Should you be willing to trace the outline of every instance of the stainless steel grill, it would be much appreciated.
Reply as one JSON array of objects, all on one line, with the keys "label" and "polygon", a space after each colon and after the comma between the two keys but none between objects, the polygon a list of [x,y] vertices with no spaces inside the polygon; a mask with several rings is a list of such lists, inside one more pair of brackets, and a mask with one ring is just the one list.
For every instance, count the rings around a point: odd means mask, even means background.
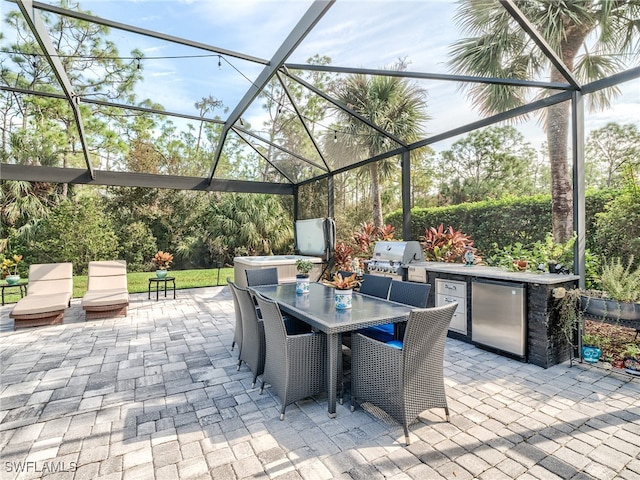
[{"label": "stainless steel grill", "polygon": [[424,255],[420,243],[416,241],[378,241],[374,248],[373,257],[367,263],[367,272],[371,274],[390,277],[400,280],[404,279],[406,267],[413,262],[424,262]]}]

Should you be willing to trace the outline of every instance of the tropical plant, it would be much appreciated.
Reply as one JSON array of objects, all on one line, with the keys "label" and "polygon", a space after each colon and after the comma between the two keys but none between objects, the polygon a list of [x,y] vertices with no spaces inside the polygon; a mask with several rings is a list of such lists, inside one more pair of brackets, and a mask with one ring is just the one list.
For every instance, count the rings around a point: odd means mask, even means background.
[{"label": "tropical plant", "polygon": [[225,194],[211,199],[209,205],[201,218],[203,226],[205,242],[212,253],[223,254],[231,260],[234,256],[255,255],[271,255],[275,253],[287,253],[293,249],[293,225],[291,221],[291,213],[285,209],[277,196],[270,195],[232,194]]},{"label": "tropical plant", "polygon": [[347,290],[352,289],[359,286],[361,282],[357,278],[357,274],[354,272],[352,275],[343,277],[341,273],[336,273],[333,278],[333,280],[325,282],[326,285],[331,286],[338,290]]},{"label": "tropical plant", "polygon": [[173,260],[173,255],[168,252],[158,251],[152,259],[153,264],[160,270],[167,270],[170,266]]},{"label": "tropical plant", "polygon": [[376,242],[382,240],[387,241],[392,240],[395,232],[395,226],[387,225],[380,227],[375,226],[374,224],[366,222],[360,225],[360,230],[353,233],[353,239],[358,250],[358,254],[369,259],[373,252],[373,248]]},{"label": "tropical plant", "polygon": [[[607,0],[581,1],[563,1],[531,0],[526,2],[517,2],[517,7],[557,54],[568,70],[574,74],[578,82],[593,81],[620,71],[624,64],[625,55],[633,63],[638,56],[638,30],[635,25],[640,15],[640,0],[615,1]],[[451,47],[450,67],[457,73],[479,76],[519,79],[537,79],[547,71],[551,82],[566,83],[568,79],[561,71],[552,66],[548,58],[501,2],[490,1],[462,0],[456,16],[459,25],[472,36],[458,41]],[[573,235],[571,179],[567,158],[569,107],[567,101],[546,108],[544,112],[552,180],[552,219],[554,239],[562,243]],[[520,86],[479,83],[468,87],[477,107],[485,114],[495,114],[527,103],[532,90]],[[599,91],[587,97],[593,107],[607,106],[611,97],[620,93],[616,86]]]},{"label": "tropical plant", "polygon": [[22,261],[22,255],[14,255],[7,257],[0,254],[1,258],[0,267],[0,274],[3,279],[10,275],[18,275],[18,266]]},{"label": "tropical plant", "polygon": [[[389,134],[389,137],[378,132],[344,109],[335,107],[336,112],[341,122],[336,126],[341,132],[342,143],[357,147],[365,151],[369,158],[389,150],[391,138],[396,137],[407,143],[417,140],[422,133],[421,124],[428,119],[426,112],[426,91],[405,79],[395,76],[369,76],[355,73],[336,83],[334,90],[335,97],[347,108],[366,119]],[[394,170],[395,162],[384,160],[369,163],[369,168],[372,196],[373,224],[379,228],[383,225],[381,181],[389,177]],[[403,71],[407,66],[406,61],[400,60],[390,70]]]},{"label": "tropical plant", "polygon": [[305,259],[298,259],[295,263],[296,268],[299,274],[304,275],[308,275],[311,271],[313,268],[314,264],[312,261]]},{"label": "tropical plant", "polygon": [[614,258],[604,262],[602,266],[602,271],[600,277],[600,282],[603,290],[607,293],[610,298],[623,302],[636,302],[640,303],[640,266],[634,269],[634,259],[633,255],[629,258],[626,267],[622,262],[620,258]]},{"label": "tropical plant", "polygon": [[464,256],[467,247],[473,247],[473,242],[468,235],[466,235],[460,231],[456,231],[451,225],[445,230],[442,223],[437,228],[431,227],[425,229],[425,235],[420,237],[421,244],[425,253],[425,259],[431,261],[448,262],[452,263],[464,261]]},{"label": "tropical plant", "polygon": [[334,255],[334,261],[336,270],[348,271],[352,271],[352,266],[353,258],[352,256],[354,252],[352,248],[344,242],[338,242],[336,245]]},{"label": "tropical plant", "polygon": [[622,356],[626,358],[640,359],[640,346],[637,345],[639,344],[633,343],[629,343],[631,344],[627,344],[626,349],[622,352]]}]

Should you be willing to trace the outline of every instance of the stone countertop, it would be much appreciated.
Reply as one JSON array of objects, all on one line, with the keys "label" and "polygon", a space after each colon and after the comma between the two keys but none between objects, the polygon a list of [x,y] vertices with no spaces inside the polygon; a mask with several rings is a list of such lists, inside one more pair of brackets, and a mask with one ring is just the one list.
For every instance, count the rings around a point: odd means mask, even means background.
[{"label": "stone countertop", "polygon": [[551,285],[579,279],[579,275],[569,275],[545,273],[537,273],[529,271],[518,272],[505,270],[501,268],[481,265],[476,265],[469,267],[455,263],[433,262],[412,262],[408,267],[424,267],[427,271],[491,279],[526,283]]}]

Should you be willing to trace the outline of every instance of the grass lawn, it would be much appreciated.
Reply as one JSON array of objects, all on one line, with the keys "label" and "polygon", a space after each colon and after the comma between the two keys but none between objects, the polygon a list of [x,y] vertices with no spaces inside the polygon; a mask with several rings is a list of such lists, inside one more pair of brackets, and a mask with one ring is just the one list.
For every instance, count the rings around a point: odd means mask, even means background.
[{"label": "grass lawn", "polygon": [[[233,268],[220,268],[218,283],[218,269],[178,270],[169,270],[169,276],[175,277],[176,289],[183,289],[214,286],[219,285],[226,285],[226,278],[230,276],[232,280],[234,276]],[[127,275],[129,293],[139,293],[148,291],[148,279],[155,276],[155,272],[132,272]],[[74,288],[73,297],[78,298],[82,297],[85,293],[87,289],[87,275],[73,276],[73,284]],[[17,289],[9,289],[5,291],[5,304],[18,302],[20,297]],[[6,284],[2,280],[0,284]]]}]

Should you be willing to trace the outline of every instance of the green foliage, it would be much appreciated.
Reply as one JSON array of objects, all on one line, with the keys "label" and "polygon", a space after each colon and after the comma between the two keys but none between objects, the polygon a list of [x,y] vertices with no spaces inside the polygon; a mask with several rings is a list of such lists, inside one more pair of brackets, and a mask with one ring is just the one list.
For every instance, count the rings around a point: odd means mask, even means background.
[{"label": "green foliage", "polygon": [[607,292],[610,298],[623,302],[640,302],[640,266],[634,269],[634,257],[632,254],[628,259],[626,266],[622,263],[621,258],[614,258],[604,262],[600,279],[602,289]]},{"label": "green foliage", "polygon": [[84,197],[77,202],[69,201],[64,201],[51,211],[50,215],[42,221],[30,246],[29,263],[40,263],[73,262],[74,272],[79,273],[86,272],[89,261],[118,259],[118,239],[114,231],[113,225],[110,219],[100,207],[97,201],[89,197]]},{"label": "green foliage", "polygon": [[552,234],[548,233],[542,241],[537,241],[527,246],[518,241],[512,245],[508,245],[500,249],[496,245],[492,253],[485,260],[488,265],[493,266],[498,266],[510,269],[514,269],[513,265],[514,261],[519,260],[528,261],[528,270],[546,270],[549,262],[560,264],[571,270],[573,263],[573,252],[575,240],[575,236],[565,243],[558,243],[554,242]]},{"label": "green foliage", "polygon": [[217,198],[212,198],[206,211],[201,219],[203,226],[205,240],[212,255],[223,256],[230,262],[234,256],[255,255],[268,255],[293,251],[293,226],[291,220],[292,216],[290,212],[285,211],[278,196],[241,194],[224,194]]},{"label": "green foliage", "polygon": [[463,202],[476,201],[489,198],[499,198],[509,195],[533,194],[533,182],[535,175],[528,171],[530,167],[535,165],[535,150],[513,126],[494,126],[472,132],[452,145],[451,149],[441,153],[442,170],[448,172],[440,187],[440,193],[443,199],[449,203],[458,204]]},{"label": "green foliage", "polygon": [[141,221],[137,221],[126,226],[118,231],[120,251],[120,258],[126,260],[128,270],[133,271],[144,271],[150,269],[150,259],[157,250],[156,240],[148,226]]},{"label": "green foliage", "polygon": [[[338,101],[392,135],[400,138],[409,143],[418,139],[422,134],[422,124],[429,118],[426,112],[426,90],[404,78],[396,76],[370,76],[362,74],[351,74],[336,82],[332,93]],[[347,151],[356,149],[371,157],[388,150],[387,137],[371,129],[371,127],[340,107],[334,107],[339,123],[335,128],[348,135],[341,135],[341,142]],[[385,179],[391,178],[397,170],[397,164],[389,159],[378,162],[373,162],[368,165],[372,202],[373,224],[380,227],[383,222],[381,182]],[[405,60],[400,60],[390,68],[397,71],[405,71],[408,65]]]},{"label": "green foliage", "polygon": [[553,294],[556,299],[556,307],[558,314],[558,322],[557,326],[569,345],[574,345],[574,335],[577,328],[582,319],[582,313],[579,307],[581,292],[578,288],[567,290],[562,287],[553,289]]},{"label": "green foliage", "polygon": [[586,346],[592,346],[596,347],[601,348],[605,347],[611,343],[611,341],[609,338],[602,335],[591,333],[585,333],[582,337],[582,344]]},{"label": "green foliage", "polygon": [[313,268],[314,264],[314,263],[309,260],[302,259],[298,259],[295,263],[296,268],[299,274],[309,274]]},{"label": "green foliage", "polygon": [[631,170],[637,178],[640,174],[640,132],[634,124],[621,125],[612,122],[603,127],[590,133],[586,146],[585,165],[587,181],[588,185],[595,185],[602,188],[623,187],[625,183],[625,171]]},{"label": "green foliage", "polygon": [[462,262],[467,247],[473,247],[473,241],[469,236],[464,234],[461,230],[456,231],[451,225],[445,229],[441,223],[437,229],[432,226],[426,229],[424,235],[420,237],[421,244],[424,250],[426,260],[433,261],[456,263]]},{"label": "green foliage", "polygon": [[[474,239],[474,245],[478,250],[479,255],[486,257],[505,247],[519,243],[523,245],[530,245],[536,242],[545,242],[547,235],[551,230],[551,200],[548,194],[523,198],[506,198],[444,207],[416,208],[411,210],[411,239],[418,239],[429,225],[455,225]],[[617,191],[589,191],[586,196],[586,219],[587,233],[596,231],[595,214],[602,211],[606,203],[616,196]],[[402,211],[395,211],[385,218],[386,223],[393,225],[397,232],[402,232]],[[595,234],[589,233],[586,238],[586,247],[595,255],[600,255],[600,249],[594,238]]]},{"label": "green foliage", "polygon": [[640,188],[634,182],[630,182],[620,195],[616,197],[606,205],[604,211],[596,215],[596,221],[595,240],[598,250],[603,257],[613,257],[628,258],[640,250]]},{"label": "green foliage", "polygon": [[631,343],[626,346],[626,348],[622,353],[622,357],[627,358],[640,359],[640,346],[637,346],[639,345],[635,343]]}]

